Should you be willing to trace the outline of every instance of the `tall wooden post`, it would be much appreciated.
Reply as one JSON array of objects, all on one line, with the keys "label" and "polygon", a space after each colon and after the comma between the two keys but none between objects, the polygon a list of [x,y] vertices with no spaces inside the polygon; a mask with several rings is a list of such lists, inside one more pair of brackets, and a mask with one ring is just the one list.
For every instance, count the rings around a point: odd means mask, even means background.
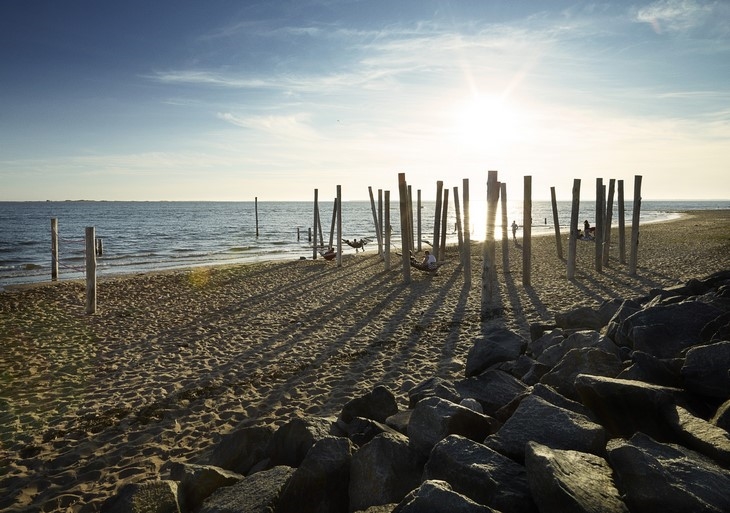
[{"label": "tall wooden post", "polygon": [[481,319],[484,320],[491,318],[495,312],[496,279],[495,254],[496,250],[495,243],[495,227],[497,204],[499,197],[499,188],[497,176],[497,171],[488,171],[487,192],[487,203],[486,236],[484,244],[484,254],[482,274],[482,288]]},{"label": "tall wooden post", "polygon": [[507,186],[505,182],[500,183],[500,200],[502,216],[502,246],[503,268],[503,272],[510,273],[509,258],[509,249],[508,226],[507,195]]},{"label": "tall wooden post", "polygon": [[626,264],[625,225],[625,214],[624,191],[624,180],[618,180],[618,218],[619,240],[619,260],[621,264]]},{"label": "tall wooden post", "polygon": [[531,285],[531,237],[532,215],[532,200],[531,196],[532,184],[532,176],[524,176],[524,183],[523,219],[523,273],[522,280],[523,286],[527,287]]},{"label": "tall wooden post", "polygon": [[408,227],[408,219],[407,206],[408,202],[407,195],[407,186],[405,178],[405,173],[398,173],[400,209],[401,235],[403,274],[404,283],[410,283],[411,279],[410,264],[410,251],[409,242],[407,237]]},{"label": "tall wooden post", "polygon": [[85,232],[85,248],[86,270],[86,313],[91,314],[95,313],[97,304],[96,297],[96,271],[97,267],[96,263],[95,246],[95,227],[86,227]]},{"label": "tall wooden post", "polygon": [[391,265],[390,259],[391,257],[390,251],[391,239],[391,231],[390,208],[390,191],[386,190],[384,193],[384,232],[385,236],[384,255],[384,266],[386,271],[390,271]]},{"label": "tall wooden post", "polygon": [[329,248],[333,248],[333,241],[336,223],[339,204],[337,196],[333,203],[333,210],[331,222],[331,226],[329,239],[329,243],[327,247],[327,251],[329,251]]},{"label": "tall wooden post", "polygon": [[631,249],[630,253],[629,270],[630,275],[636,275],[638,254],[639,233],[641,198],[641,188],[642,176],[636,174],[634,182],[634,196],[633,205],[632,226]]},{"label": "tall wooden post", "polygon": [[578,222],[580,198],[580,193],[581,179],[574,179],[572,191],[572,201],[569,242],[568,249],[567,278],[570,280],[574,279],[576,268],[576,256],[578,233]]},{"label": "tall wooden post", "polygon": [[422,249],[422,204],[421,189],[417,189],[417,193],[417,251],[420,253]]},{"label": "tall wooden post", "polygon": [[595,270],[598,272],[602,272],[603,247],[604,209],[604,201],[605,193],[602,178],[596,178],[596,202],[595,211],[596,215],[595,226]]},{"label": "tall wooden post", "polygon": [[463,179],[464,229],[464,251],[462,255],[462,260],[464,268],[464,278],[465,284],[470,285],[471,283],[471,253],[470,230],[470,217],[469,194],[469,179]]},{"label": "tall wooden post", "polygon": [[313,246],[313,259],[316,260],[318,255],[317,248],[317,235],[319,215],[318,206],[318,189],[314,189],[314,212],[313,225],[314,229]]},{"label": "tall wooden post", "polygon": [[382,254],[382,235],[380,229],[380,224],[378,218],[376,207],[373,194],[372,187],[368,187],[370,201],[371,205],[371,209],[376,233],[376,237],[378,242],[378,248],[379,254]]},{"label": "tall wooden post", "polygon": [[436,203],[434,217],[434,233],[432,250],[432,254],[438,259],[438,254],[440,235],[441,219],[442,197],[443,185],[443,181],[437,181]]},{"label": "tall wooden post", "polygon": [[412,249],[415,248],[414,239],[414,224],[413,209],[412,186],[408,184],[408,229],[409,227],[408,235],[410,242],[410,246]]},{"label": "tall wooden post", "polygon": [[51,253],[52,257],[51,270],[51,277],[52,281],[57,281],[58,277],[59,267],[59,247],[58,224],[58,218],[51,218]]},{"label": "tall wooden post", "polygon": [[454,204],[456,220],[456,224],[458,245],[459,254],[460,258],[460,262],[462,261],[461,256],[463,253],[463,240],[462,225],[460,207],[459,195],[458,191],[458,187],[453,187]]},{"label": "tall wooden post", "polygon": [[384,221],[383,216],[383,190],[378,188],[378,222],[379,230],[381,237],[379,240],[378,254],[382,257],[383,253],[384,235],[384,230],[383,225]]},{"label": "tall wooden post", "polygon": [[337,208],[337,255],[336,257],[337,267],[342,267],[342,220],[341,197],[341,185],[337,185],[337,196],[336,200]]},{"label": "tall wooden post", "polygon": [[611,236],[613,205],[615,190],[615,179],[610,179],[609,182],[608,197],[605,212],[605,217],[604,221],[605,227],[604,232],[603,263],[604,266],[608,267],[610,254]]},{"label": "tall wooden post", "polygon": [[443,191],[443,202],[441,224],[441,238],[439,246],[439,251],[437,257],[438,260],[441,261],[445,260],[447,227],[448,207],[449,190],[446,187]]},{"label": "tall wooden post", "polygon": [[258,212],[258,208],[257,197],[255,197],[255,226],[256,236],[258,239],[259,235],[259,227]]},{"label": "tall wooden post", "polygon": [[561,236],[560,229],[555,187],[551,187],[551,198],[553,218],[554,227],[556,239],[557,255],[559,259],[563,260],[563,253]]}]

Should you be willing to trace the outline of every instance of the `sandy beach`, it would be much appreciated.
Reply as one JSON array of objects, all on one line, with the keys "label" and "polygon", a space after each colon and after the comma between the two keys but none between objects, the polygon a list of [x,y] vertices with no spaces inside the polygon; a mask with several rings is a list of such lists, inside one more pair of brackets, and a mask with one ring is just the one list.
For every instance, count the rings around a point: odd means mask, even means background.
[{"label": "sandy beach", "polygon": [[[530,323],[551,323],[555,313],[580,305],[597,306],[606,299],[642,296],[653,288],[668,287],[730,267],[730,210],[686,213],[678,220],[641,226],[637,274],[630,277],[628,265],[619,263],[617,236],[614,232],[610,263],[599,273],[594,268],[595,244],[579,240],[576,279],[567,281],[565,261],[557,257],[554,236],[532,238],[531,287],[522,286],[522,244],[509,241],[509,270],[502,265],[502,245],[497,243],[498,306],[503,314],[487,322],[480,321],[482,260],[479,245],[473,245],[471,286],[466,286],[456,248],[449,248],[446,263],[435,277],[413,270],[411,283],[405,285],[396,255],[388,272],[374,250],[344,257],[341,268],[323,259],[195,269],[103,279],[97,287],[98,313],[85,315],[85,283],[71,282],[15,287],[0,294],[0,509],[4,511],[95,511],[124,484],[163,476],[172,461],[198,462],[221,435],[248,423],[280,425],[296,415],[336,415],[344,403],[382,383],[390,388],[406,408],[408,390],[429,376],[462,377],[467,353],[473,342],[494,326],[506,326],[528,337]],[[563,254],[568,255],[567,237],[564,233]]]}]

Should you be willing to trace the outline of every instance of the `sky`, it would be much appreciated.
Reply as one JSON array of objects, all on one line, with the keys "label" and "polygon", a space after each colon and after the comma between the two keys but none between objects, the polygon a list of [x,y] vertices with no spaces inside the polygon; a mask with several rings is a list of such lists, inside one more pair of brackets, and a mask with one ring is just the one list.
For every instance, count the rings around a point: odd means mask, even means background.
[{"label": "sky", "polygon": [[0,201],[51,200],[310,200],[316,188],[321,198],[332,198],[341,184],[343,200],[368,199],[368,188],[387,190],[397,200],[399,172],[428,199],[435,195],[437,181],[459,189],[468,177],[472,197],[484,194],[488,170],[496,170],[510,197],[522,199],[524,176],[531,176],[533,200],[549,199],[552,186],[559,199],[570,200],[574,179],[581,179],[581,198],[595,197],[596,178],[624,180],[627,199],[633,194],[634,176],[641,175],[643,199],[730,199],[730,2],[725,0],[587,1],[277,0],[126,0],[120,3],[92,0],[0,0]]}]

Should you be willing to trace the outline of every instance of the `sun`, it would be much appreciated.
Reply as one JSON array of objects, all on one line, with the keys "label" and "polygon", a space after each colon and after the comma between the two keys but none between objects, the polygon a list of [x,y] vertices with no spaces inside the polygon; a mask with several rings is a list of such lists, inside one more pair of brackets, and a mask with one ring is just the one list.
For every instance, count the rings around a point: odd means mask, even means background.
[{"label": "sun", "polygon": [[490,149],[500,148],[515,141],[518,137],[521,118],[519,109],[506,98],[497,96],[483,95],[475,95],[458,103],[454,110],[453,134],[457,143],[469,149],[477,149],[481,148]]}]

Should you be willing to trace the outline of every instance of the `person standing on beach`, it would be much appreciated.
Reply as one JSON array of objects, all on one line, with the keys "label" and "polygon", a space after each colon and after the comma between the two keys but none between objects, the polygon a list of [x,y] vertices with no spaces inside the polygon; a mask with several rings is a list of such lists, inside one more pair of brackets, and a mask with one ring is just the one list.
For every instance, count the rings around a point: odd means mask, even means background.
[{"label": "person standing on beach", "polygon": [[513,220],[513,222],[511,226],[512,227],[513,239],[516,245],[516,234],[518,227],[518,226],[515,220]]},{"label": "person standing on beach", "polygon": [[590,224],[588,220],[585,220],[584,223],[584,238],[586,239],[590,238]]}]

